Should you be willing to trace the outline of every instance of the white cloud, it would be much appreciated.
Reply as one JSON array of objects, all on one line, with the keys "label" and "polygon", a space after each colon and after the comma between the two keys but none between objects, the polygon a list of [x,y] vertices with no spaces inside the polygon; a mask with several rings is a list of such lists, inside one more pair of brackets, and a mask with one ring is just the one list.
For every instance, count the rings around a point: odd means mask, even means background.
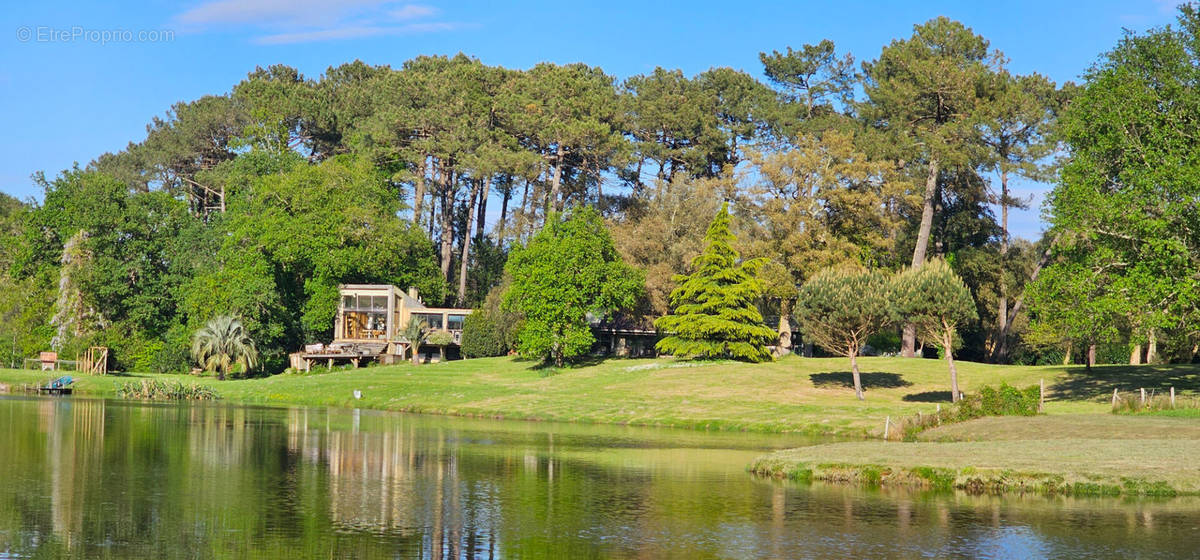
[{"label": "white cloud", "polygon": [[246,29],[256,34],[252,41],[261,44],[282,44],[363,38],[376,36],[441,32],[460,28],[461,24],[429,19],[438,14],[438,9],[427,5],[398,2],[391,0],[210,0],[178,14],[175,19],[179,24],[197,32],[234,29]]},{"label": "white cloud", "polygon": [[435,8],[429,6],[417,4],[408,4],[398,9],[392,10],[389,14],[392,18],[398,21],[404,21],[432,16],[437,13]]}]

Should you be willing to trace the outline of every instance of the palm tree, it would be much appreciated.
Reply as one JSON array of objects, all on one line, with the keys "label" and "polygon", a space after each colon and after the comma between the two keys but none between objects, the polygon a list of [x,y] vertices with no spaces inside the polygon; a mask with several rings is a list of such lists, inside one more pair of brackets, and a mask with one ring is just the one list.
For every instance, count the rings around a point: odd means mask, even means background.
[{"label": "palm tree", "polygon": [[193,358],[206,371],[218,373],[218,378],[222,380],[230,373],[234,365],[240,364],[245,372],[258,367],[258,353],[256,347],[247,330],[238,318],[228,315],[213,317],[203,328],[196,331],[192,337],[191,353]]},{"label": "palm tree", "polygon": [[424,321],[414,316],[410,320],[406,327],[400,332],[403,339],[409,342],[409,346],[412,354],[412,361],[414,365],[419,365],[418,350],[420,345],[425,342],[429,334],[428,324]]}]

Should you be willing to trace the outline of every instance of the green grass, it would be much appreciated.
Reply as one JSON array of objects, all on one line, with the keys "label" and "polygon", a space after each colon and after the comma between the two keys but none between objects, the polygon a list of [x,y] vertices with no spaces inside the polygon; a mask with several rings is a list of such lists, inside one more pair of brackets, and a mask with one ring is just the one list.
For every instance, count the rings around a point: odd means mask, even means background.
[{"label": "green grass", "polygon": [[[681,427],[686,428],[879,436],[886,419],[932,412],[939,403],[949,403],[948,375],[944,361],[894,358],[861,358],[867,400],[857,401],[850,386],[848,359],[789,357],[772,363],[754,365],[729,362],[684,362],[667,359],[611,359],[584,366],[554,370],[541,369],[531,362],[507,358],[466,360],[419,366],[409,364],[307,375],[288,374],[256,379],[223,381],[185,375],[77,376],[76,394],[113,397],[116,382],[149,377],[167,381],[198,382],[215,387],[224,400],[252,404],[344,406],[469,416]],[[1200,384],[1200,368],[1189,366],[1099,366],[1089,373],[1081,367],[993,365],[959,362],[960,383],[965,391],[1003,382],[1025,387],[1045,379],[1049,393],[1048,414],[1105,413],[1113,386],[1126,390],[1148,383],[1172,383],[1180,392],[1196,390]],[[0,384],[36,383],[52,376],[30,371],[0,370]],[[353,390],[363,391],[362,400],[353,399]]]},{"label": "green grass", "polygon": [[1086,439],[1066,438],[1023,440],[1017,439],[959,442],[846,442],[799,448],[770,454],[755,461],[751,470],[760,474],[787,478],[873,485],[913,486],[925,488],[951,488],[975,492],[1018,492],[1087,495],[1144,495],[1167,496],[1200,493],[1200,470],[1195,467],[1196,457],[1200,456],[1200,439],[1186,438],[1164,439],[1169,433],[1161,433],[1159,439]]}]

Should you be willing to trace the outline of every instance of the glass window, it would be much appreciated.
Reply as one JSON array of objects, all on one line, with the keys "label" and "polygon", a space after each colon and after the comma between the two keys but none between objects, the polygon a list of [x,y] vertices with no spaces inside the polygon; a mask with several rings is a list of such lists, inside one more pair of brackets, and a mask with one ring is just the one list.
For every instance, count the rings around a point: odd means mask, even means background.
[{"label": "glass window", "polygon": [[371,296],[371,309],[379,311],[386,311],[387,307],[387,296]]},{"label": "glass window", "polygon": [[424,320],[430,329],[442,329],[442,314],[437,314],[422,313],[418,314],[413,314],[421,320]]},{"label": "glass window", "polygon": [[342,306],[343,310],[351,310],[355,308],[355,295],[344,295],[342,299]]},{"label": "glass window", "polygon": [[465,317],[464,315],[449,315],[447,322],[447,328],[451,330],[460,330],[463,328],[463,324]]}]

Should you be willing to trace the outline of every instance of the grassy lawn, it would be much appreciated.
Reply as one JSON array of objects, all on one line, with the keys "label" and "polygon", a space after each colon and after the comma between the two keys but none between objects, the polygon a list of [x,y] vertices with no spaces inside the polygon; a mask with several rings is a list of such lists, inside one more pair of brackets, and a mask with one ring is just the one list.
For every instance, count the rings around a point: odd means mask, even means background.
[{"label": "grassy lawn", "polygon": [[778,452],[758,459],[752,468],[756,472],[789,478],[872,484],[951,488],[982,492],[1035,492],[1073,494],[1104,494],[1161,495],[1200,494],[1200,470],[1196,466],[1196,457],[1200,456],[1200,438],[1164,439],[1165,433],[1157,439],[1088,439],[1066,438],[1022,440],[1006,439],[989,441],[892,443],[886,442],[851,442],[821,445]]},{"label": "grassy lawn", "polygon": [[[471,416],[775,432],[804,432],[849,435],[879,435],[886,419],[932,411],[940,403],[949,403],[948,374],[943,361],[893,358],[862,358],[861,363],[867,399],[864,403],[854,399],[847,359],[789,357],[773,363],[753,365],[727,362],[678,362],[670,359],[606,360],[583,366],[551,371],[535,367],[531,362],[506,358],[466,360],[419,366],[403,365],[220,382],[212,378],[180,375],[77,376],[76,393],[111,397],[116,383],[145,377],[211,385],[228,401],[255,404],[345,406]],[[1177,391],[1195,393],[1200,387],[1200,368],[1189,366],[1105,366],[1086,372],[1082,367],[993,365],[959,362],[960,382],[966,392],[985,384],[1033,385],[1044,379],[1049,393],[1048,414],[1106,413],[1112,389],[1163,388],[1174,385]],[[35,383],[51,377],[39,372],[0,370],[0,383]],[[362,391],[362,400],[352,398],[355,389]]]}]

